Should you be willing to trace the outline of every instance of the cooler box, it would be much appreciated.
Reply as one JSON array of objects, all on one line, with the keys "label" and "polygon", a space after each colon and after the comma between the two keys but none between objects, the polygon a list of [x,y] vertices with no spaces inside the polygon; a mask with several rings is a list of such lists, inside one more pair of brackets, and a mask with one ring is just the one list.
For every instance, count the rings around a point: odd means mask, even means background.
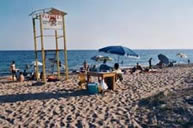
[{"label": "cooler box", "polygon": [[98,84],[96,83],[88,83],[88,91],[90,94],[94,94],[98,93]]}]

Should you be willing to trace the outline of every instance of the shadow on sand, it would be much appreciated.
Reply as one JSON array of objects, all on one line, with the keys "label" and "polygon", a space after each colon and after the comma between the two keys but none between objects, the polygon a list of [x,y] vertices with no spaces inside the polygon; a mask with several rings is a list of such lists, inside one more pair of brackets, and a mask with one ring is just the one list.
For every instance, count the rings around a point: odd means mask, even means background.
[{"label": "shadow on sand", "polygon": [[72,97],[83,96],[88,96],[92,94],[89,94],[87,90],[78,90],[74,91],[70,90],[62,90],[62,93],[61,91],[53,92],[45,92],[30,94],[32,93],[24,94],[18,94],[8,95],[4,95],[0,96],[0,103],[11,103],[20,101],[35,100],[43,100],[50,99],[55,98],[53,99],[66,98]]}]

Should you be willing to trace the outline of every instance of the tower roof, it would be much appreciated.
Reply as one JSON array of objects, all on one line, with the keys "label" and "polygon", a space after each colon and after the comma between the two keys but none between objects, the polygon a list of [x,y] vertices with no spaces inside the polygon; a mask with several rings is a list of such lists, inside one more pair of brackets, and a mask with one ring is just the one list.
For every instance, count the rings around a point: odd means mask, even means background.
[{"label": "tower roof", "polygon": [[57,9],[53,8],[44,8],[46,9],[41,9],[33,11],[30,15],[30,16],[34,17],[38,17],[42,14],[46,14],[59,15],[63,16],[67,15],[67,13]]}]

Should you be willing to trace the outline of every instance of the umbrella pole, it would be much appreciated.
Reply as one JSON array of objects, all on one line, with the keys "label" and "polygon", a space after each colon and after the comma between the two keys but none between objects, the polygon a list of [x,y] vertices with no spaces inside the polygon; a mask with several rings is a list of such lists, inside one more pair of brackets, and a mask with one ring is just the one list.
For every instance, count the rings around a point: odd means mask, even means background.
[{"label": "umbrella pole", "polygon": [[119,63],[119,54],[118,56],[118,65]]}]

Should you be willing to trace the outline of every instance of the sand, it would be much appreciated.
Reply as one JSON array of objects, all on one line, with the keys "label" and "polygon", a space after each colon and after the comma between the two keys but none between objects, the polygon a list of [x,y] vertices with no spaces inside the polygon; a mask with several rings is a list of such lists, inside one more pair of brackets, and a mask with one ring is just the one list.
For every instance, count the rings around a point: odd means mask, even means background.
[{"label": "sand", "polygon": [[45,127],[93,127],[91,128],[98,127],[142,127],[138,116],[144,114],[139,111],[135,111],[139,108],[138,104],[140,100],[154,95],[163,92],[167,95],[168,92],[173,92],[187,88],[190,88],[193,84],[192,74],[193,74],[193,65],[184,65],[182,66],[177,66],[170,68],[158,69],[158,72],[154,73],[150,73],[124,74],[124,79],[122,83],[118,81],[115,91],[109,91],[103,94],[89,95],[87,91],[83,90],[78,87],[78,75],[71,75],[69,80],[67,81],[62,80],[57,82],[49,82],[44,85],[39,84],[35,81],[26,81],[23,83],[9,81],[5,78],[0,78],[0,127],[38,127],[36,128]]}]

